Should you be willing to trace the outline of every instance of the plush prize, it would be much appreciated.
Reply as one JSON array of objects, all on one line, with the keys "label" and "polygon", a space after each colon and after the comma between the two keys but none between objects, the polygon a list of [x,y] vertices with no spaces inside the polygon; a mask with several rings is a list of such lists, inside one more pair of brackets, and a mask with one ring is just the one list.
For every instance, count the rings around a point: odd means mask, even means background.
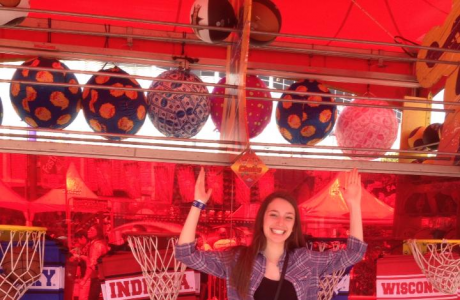
[{"label": "plush prize", "polygon": [[[346,106],[338,118],[335,132],[338,145],[341,147],[366,148],[372,148],[388,150],[391,148],[397,137],[398,129],[398,121],[395,112],[391,109],[384,107],[389,104],[384,101],[377,101],[360,99],[356,99],[350,103],[357,104],[378,105],[383,106],[378,108],[370,107]],[[343,150],[344,153],[349,154],[383,155],[386,152],[377,151]],[[369,160],[376,159],[372,157],[354,157],[354,159]]]},{"label": "plush prize", "polygon": [[[199,25],[220,27],[227,28],[234,28],[237,22],[233,7],[228,0],[196,0],[192,7],[190,16],[192,25]],[[198,38],[206,42],[211,43],[222,41],[226,39],[230,35],[230,31],[222,31],[196,28],[193,29]]]},{"label": "plush prize", "polygon": [[[424,145],[429,145],[431,146],[426,146],[431,150],[435,150],[439,147],[437,143],[439,143],[441,138],[442,128],[443,124],[439,123],[433,123],[426,127],[426,128],[423,132],[422,140],[423,140]],[[431,144],[435,144],[434,145],[430,145]]]},{"label": "plush prize", "polygon": [[[86,85],[94,85],[104,87],[128,88],[127,90],[117,89],[111,89],[87,87],[84,89],[82,105],[86,121],[95,132],[119,134],[133,134],[137,133],[144,123],[146,116],[146,102],[144,93],[140,90],[133,90],[142,88],[135,79],[110,76],[111,73],[116,74],[129,75],[117,66],[112,68],[100,70],[101,74],[92,76]],[[121,138],[112,137],[111,139],[117,140]]]},{"label": "plush prize", "polygon": [[[39,57],[23,63],[23,66],[36,67],[51,68],[57,71],[40,71],[29,69],[18,69],[14,74],[12,79],[20,81],[28,81],[28,83],[12,83],[10,86],[10,96],[13,107],[22,120],[32,127],[59,129],[67,127],[76,117],[80,109],[82,94],[80,88],[76,86],[58,86],[48,85],[45,83],[60,83],[79,84],[74,74],[68,71],[69,69],[66,65],[55,59]],[[34,84],[34,82],[41,83],[40,85]]]},{"label": "plush prize", "polygon": [[423,135],[423,133],[426,127],[422,126],[420,126],[411,131],[410,135],[409,133],[408,142],[409,148],[413,149],[417,148],[417,150],[422,150],[424,149]]},{"label": "plush prize", "polygon": [[327,87],[320,83],[314,80],[301,80],[291,85],[288,90],[299,92],[311,92],[324,94],[324,96],[314,96],[287,94],[282,94],[281,99],[286,100],[302,100],[315,101],[315,103],[283,102],[278,102],[276,113],[276,119],[279,131],[286,140],[292,144],[307,145],[315,145],[326,137],[333,129],[337,115],[336,105],[321,104],[328,102],[334,102]]},{"label": "plush prize", "polygon": [[[150,88],[157,91],[150,91],[147,96],[148,112],[150,118],[154,126],[163,134],[168,137],[185,138],[189,138],[195,136],[202,128],[205,124],[209,116],[210,110],[209,96],[199,95],[192,95],[189,93],[209,93],[204,85],[192,84],[195,82],[201,83],[202,81],[195,75],[188,70],[177,69],[164,72],[157,77],[160,79],[169,79],[177,81],[186,81],[191,83],[170,82],[162,81],[153,81]],[[179,93],[169,93],[168,91],[181,92]]]},{"label": "plush prize", "polygon": [[[253,138],[259,135],[266,127],[269,124],[273,107],[273,103],[270,101],[250,99],[247,99],[246,104],[246,109],[248,125],[249,138]],[[221,131],[224,98],[220,96],[225,94],[225,88],[221,87],[214,87],[211,98],[211,117],[213,122],[218,130]],[[246,75],[246,87],[267,88],[264,82],[254,75]],[[269,91],[258,91],[246,90],[246,97],[258,97],[272,99]],[[217,84],[226,84],[226,79],[224,76]]]}]

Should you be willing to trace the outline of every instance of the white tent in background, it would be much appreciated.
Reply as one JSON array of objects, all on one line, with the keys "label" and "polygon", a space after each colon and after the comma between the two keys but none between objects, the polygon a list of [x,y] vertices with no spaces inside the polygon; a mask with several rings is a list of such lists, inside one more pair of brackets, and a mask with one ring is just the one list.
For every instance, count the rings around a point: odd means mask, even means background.
[{"label": "white tent in background", "polygon": [[25,211],[28,209],[29,203],[26,199],[18,194],[9,187],[2,181],[0,179],[0,207],[3,208],[11,209],[21,211]]},{"label": "white tent in background", "polygon": [[69,204],[72,208],[74,198],[79,198],[96,199],[99,197],[91,191],[84,182],[76,169],[75,165],[71,162],[66,174],[66,179],[67,191],[65,188],[59,189],[53,189],[38,199],[32,202],[32,211],[37,213],[39,212],[66,211]]},{"label": "white tent in background", "polygon": [[[335,220],[339,221],[349,219],[349,211],[347,206],[339,189],[340,184],[344,179],[344,173],[342,173],[317,194],[308,200],[300,199],[299,200],[302,204],[298,206],[305,219],[319,218],[332,221]],[[363,187],[362,188],[362,216],[364,222],[369,223],[391,224],[393,221],[394,209],[390,206],[376,198]]]}]

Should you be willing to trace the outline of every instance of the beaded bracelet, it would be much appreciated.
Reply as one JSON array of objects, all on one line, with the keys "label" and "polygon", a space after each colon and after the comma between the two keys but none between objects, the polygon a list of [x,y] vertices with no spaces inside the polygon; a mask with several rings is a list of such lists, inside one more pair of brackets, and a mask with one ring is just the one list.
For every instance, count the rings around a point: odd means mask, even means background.
[{"label": "beaded bracelet", "polygon": [[200,200],[194,200],[192,204],[193,207],[196,207],[200,209],[200,210],[204,210],[206,208],[206,204]]}]

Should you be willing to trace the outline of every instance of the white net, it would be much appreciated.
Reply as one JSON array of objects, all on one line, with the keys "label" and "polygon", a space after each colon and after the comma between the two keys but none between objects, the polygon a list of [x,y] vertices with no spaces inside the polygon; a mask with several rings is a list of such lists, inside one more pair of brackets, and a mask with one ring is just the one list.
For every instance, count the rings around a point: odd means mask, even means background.
[{"label": "white net", "polygon": [[158,240],[158,236],[138,235],[129,235],[127,239],[130,247],[135,258],[141,267],[143,275],[147,283],[148,291],[151,300],[175,300],[178,296],[180,289],[182,280],[186,266],[178,261],[174,258],[174,246],[176,242],[176,238],[169,238],[165,249],[159,249]]},{"label": "white net", "polygon": [[0,277],[0,299],[5,300],[16,300],[20,298],[34,282],[40,278],[43,268],[43,264],[45,232],[44,228],[33,227],[13,226],[0,225],[0,252],[1,258],[0,263],[2,270]]},{"label": "white net", "polygon": [[[325,276],[320,279],[319,285],[318,300],[330,300],[334,296],[335,290],[340,281],[343,277],[345,273],[345,269],[340,269],[342,270],[337,270],[332,273]],[[335,241],[330,243],[322,242],[317,242],[317,247],[320,252],[324,252],[329,246],[331,251],[336,251],[340,249],[341,245],[339,241]],[[314,248],[313,243],[309,245],[311,250]]]},{"label": "white net", "polygon": [[415,260],[422,271],[426,276],[428,281],[432,284],[434,288],[442,292],[450,294],[456,294],[460,284],[460,262],[459,249],[460,243],[445,241],[429,243],[422,243],[416,240],[409,240],[407,241]]}]

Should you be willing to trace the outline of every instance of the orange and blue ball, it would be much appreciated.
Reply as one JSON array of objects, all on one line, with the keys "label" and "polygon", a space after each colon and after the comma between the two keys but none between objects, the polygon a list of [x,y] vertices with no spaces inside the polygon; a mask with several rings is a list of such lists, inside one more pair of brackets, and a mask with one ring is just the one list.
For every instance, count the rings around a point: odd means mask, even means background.
[{"label": "orange and blue ball", "polygon": [[[100,74],[92,76],[86,84],[90,86],[100,86],[100,88],[96,87],[88,87],[84,88],[82,105],[86,121],[95,132],[118,134],[127,134],[134,135],[141,129],[146,117],[146,101],[145,96],[137,80],[132,78],[127,78],[129,74],[118,67],[100,70]],[[119,77],[111,76],[111,74],[118,75],[124,75],[127,77]],[[122,137],[111,137],[110,139],[118,140]],[[118,89],[110,89],[114,87]]]},{"label": "orange and blue ball", "polygon": [[13,107],[22,120],[32,127],[39,127],[43,128],[60,129],[67,127],[75,119],[79,112],[82,95],[80,88],[77,86],[61,86],[47,85],[47,83],[56,83],[78,85],[77,79],[65,64],[55,59],[49,58],[38,57],[23,63],[23,66],[34,67],[48,68],[53,70],[18,69],[14,74],[12,79],[27,83],[12,82],[10,88],[10,96]]},{"label": "orange and blue ball", "polygon": [[307,145],[315,145],[329,135],[333,128],[337,117],[337,110],[335,105],[328,105],[323,103],[332,103],[333,99],[327,87],[315,80],[301,80],[291,85],[288,90],[290,91],[320,93],[325,95],[297,95],[284,93],[280,98],[284,100],[302,100],[313,101],[308,103],[285,101],[278,103],[276,113],[276,121],[280,132],[285,139],[292,144]]}]

